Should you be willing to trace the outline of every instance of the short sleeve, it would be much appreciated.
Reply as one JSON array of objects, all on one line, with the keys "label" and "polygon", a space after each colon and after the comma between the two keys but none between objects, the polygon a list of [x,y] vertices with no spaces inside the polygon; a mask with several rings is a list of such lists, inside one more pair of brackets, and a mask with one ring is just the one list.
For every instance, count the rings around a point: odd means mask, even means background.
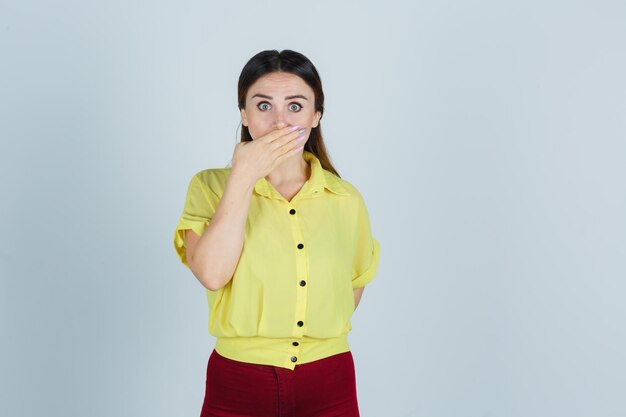
[{"label": "short sleeve", "polygon": [[352,288],[361,288],[373,280],[378,269],[380,254],[380,246],[378,240],[374,238],[372,234],[368,212],[366,207],[360,195],[359,198],[359,210],[357,215],[356,246],[355,256],[353,262],[353,269]]},{"label": "short sleeve", "polygon": [[177,224],[174,235],[174,246],[177,254],[181,262],[188,267],[186,256],[186,250],[184,244],[184,230],[190,229],[194,231],[197,235],[201,236],[214,215],[217,204],[217,196],[209,189],[208,185],[201,180],[197,174],[190,181],[182,214]]}]

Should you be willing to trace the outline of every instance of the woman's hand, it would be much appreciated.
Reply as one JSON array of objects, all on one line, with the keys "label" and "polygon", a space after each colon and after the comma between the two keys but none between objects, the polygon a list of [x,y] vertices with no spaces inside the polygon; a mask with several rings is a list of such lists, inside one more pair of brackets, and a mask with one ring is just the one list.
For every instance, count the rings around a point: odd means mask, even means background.
[{"label": "woman's hand", "polygon": [[262,137],[246,142],[241,142],[236,145],[233,155],[232,162],[232,173],[245,178],[252,183],[267,175],[279,164],[286,158],[303,148],[303,142],[306,137],[305,133],[305,128],[300,129],[298,126],[290,126],[282,129],[275,130]]}]

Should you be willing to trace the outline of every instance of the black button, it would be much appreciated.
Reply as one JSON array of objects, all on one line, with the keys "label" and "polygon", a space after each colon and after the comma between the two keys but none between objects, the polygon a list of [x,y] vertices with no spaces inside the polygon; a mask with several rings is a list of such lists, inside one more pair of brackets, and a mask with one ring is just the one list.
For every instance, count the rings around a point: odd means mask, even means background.
[{"label": "black button", "polygon": [[294,215],[296,212],[296,210],[294,209],[290,209],[289,213],[292,215]]},{"label": "black button", "polygon": [[304,286],[306,285],[306,281],[302,280],[301,280],[299,284],[301,285],[299,286]]},{"label": "black button", "polygon": [[301,249],[305,246],[301,243],[300,243],[297,245],[298,249]]},{"label": "black button", "polygon": [[297,358],[298,357],[295,356],[291,357],[291,361],[294,362],[298,361],[297,360]]},{"label": "black button", "polygon": [[293,342],[292,345],[295,346],[299,346],[299,342],[295,341],[297,342]]},{"label": "black button", "polygon": [[300,328],[301,327],[304,325],[303,321],[298,321],[297,324]]}]

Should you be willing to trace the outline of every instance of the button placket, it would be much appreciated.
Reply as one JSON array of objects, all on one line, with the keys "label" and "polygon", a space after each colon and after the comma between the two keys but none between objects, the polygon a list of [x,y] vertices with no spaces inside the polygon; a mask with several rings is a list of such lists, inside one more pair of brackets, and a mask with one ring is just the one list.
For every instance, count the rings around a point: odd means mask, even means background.
[{"label": "button placket", "polygon": [[306,284],[309,278],[308,276],[307,261],[308,253],[306,243],[299,220],[299,216],[300,210],[292,206],[287,212],[291,222],[292,236],[294,240],[294,247],[296,263],[296,275],[293,279],[293,285],[297,287],[296,294],[296,306],[293,319],[294,327],[293,333],[295,340],[292,339],[289,349],[289,363],[296,363],[300,360],[301,344],[296,340],[303,337],[306,320],[306,312],[308,288]]}]

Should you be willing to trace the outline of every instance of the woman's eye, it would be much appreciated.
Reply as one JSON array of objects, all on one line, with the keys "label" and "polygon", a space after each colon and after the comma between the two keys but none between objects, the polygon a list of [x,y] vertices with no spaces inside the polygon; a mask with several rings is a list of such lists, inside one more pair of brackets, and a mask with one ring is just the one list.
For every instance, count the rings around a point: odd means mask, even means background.
[{"label": "woman's eye", "polygon": [[300,111],[300,110],[302,107],[297,103],[291,103],[289,107],[290,110],[295,111]]},{"label": "woman's eye", "polygon": [[261,110],[263,111],[268,110],[271,108],[270,104],[266,102],[261,102],[263,103],[259,103],[257,107]]}]

